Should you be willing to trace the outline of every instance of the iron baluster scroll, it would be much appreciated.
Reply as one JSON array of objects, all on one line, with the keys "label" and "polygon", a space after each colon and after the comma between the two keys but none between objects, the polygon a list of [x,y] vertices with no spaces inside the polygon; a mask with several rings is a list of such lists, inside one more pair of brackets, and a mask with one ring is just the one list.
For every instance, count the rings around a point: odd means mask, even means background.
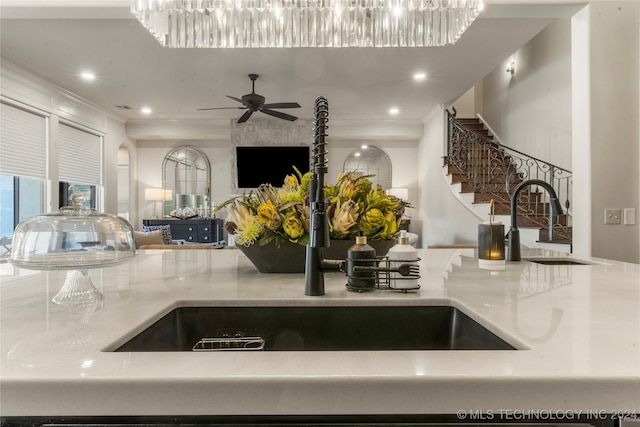
[{"label": "iron baluster scroll", "polygon": [[474,202],[489,202],[494,199],[497,214],[510,214],[510,196],[519,183],[531,179],[543,180],[552,186],[565,210],[566,215],[558,216],[554,223],[546,193],[539,191],[535,186],[521,193],[517,205],[522,225],[547,229],[546,236],[540,239],[544,241],[571,242],[571,227],[570,220],[572,189],[572,172],[508,147],[466,126],[463,120],[448,112],[448,135],[447,162],[475,194]]}]

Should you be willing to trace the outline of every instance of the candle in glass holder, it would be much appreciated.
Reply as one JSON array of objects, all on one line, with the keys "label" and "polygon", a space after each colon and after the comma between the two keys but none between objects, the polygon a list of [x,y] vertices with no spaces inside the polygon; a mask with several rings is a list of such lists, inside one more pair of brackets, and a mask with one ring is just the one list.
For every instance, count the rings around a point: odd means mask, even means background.
[{"label": "candle in glass holder", "polygon": [[492,267],[499,268],[505,264],[505,240],[504,225],[501,223],[486,223],[478,225],[478,251],[479,265],[482,267]]}]

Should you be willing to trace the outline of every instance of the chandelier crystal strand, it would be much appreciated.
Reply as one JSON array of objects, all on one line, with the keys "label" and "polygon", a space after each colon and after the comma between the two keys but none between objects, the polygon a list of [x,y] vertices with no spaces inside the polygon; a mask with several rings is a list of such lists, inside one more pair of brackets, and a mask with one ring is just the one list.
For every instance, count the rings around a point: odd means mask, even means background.
[{"label": "chandelier crystal strand", "polygon": [[482,0],[132,0],[131,12],[161,45],[174,48],[244,48],[285,47],[423,47],[453,45],[476,18],[482,7]]}]

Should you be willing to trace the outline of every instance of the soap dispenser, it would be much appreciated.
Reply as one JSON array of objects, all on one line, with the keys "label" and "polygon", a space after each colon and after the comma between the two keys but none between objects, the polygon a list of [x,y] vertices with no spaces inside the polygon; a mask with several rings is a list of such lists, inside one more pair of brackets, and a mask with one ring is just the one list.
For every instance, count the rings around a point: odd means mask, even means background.
[{"label": "soap dispenser", "polygon": [[[388,254],[388,258],[390,262],[390,269],[398,269],[402,264],[417,265],[418,258],[417,249],[410,245],[408,237],[405,230],[402,229],[396,245],[389,249]],[[390,287],[393,289],[415,289],[419,287],[416,278],[403,276],[398,272],[392,272],[390,275]]]},{"label": "soap dispenser", "polygon": [[347,250],[347,256],[346,263],[348,280],[347,287],[350,290],[357,291],[370,290],[375,288],[376,284],[376,273],[375,268],[377,264],[376,255],[376,250],[368,244],[366,236],[361,235],[356,237],[356,243]]}]

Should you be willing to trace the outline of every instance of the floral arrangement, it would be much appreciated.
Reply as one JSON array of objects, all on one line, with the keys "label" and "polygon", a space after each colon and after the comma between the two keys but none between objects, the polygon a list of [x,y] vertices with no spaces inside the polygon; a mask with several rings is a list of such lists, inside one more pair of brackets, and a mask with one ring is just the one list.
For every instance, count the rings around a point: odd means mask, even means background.
[{"label": "floral arrangement", "polygon": [[[228,216],[225,227],[228,232],[235,235],[236,243],[245,246],[249,246],[257,242],[263,245],[275,240],[278,245],[286,240],[303,245],[308,244],[310,219],[309,192],[312,173],[301,174],[299,170],[294,168],[296,173],[286,177],[282,186],[278,188],[270,184],[263,184],[256,189],[222,203],[216,210],[226,209]],[[327,215],[331,239],[352,239],[360,232],[370,240],[378,240],[391,239],[398,234],[404,209],[412,205],[394,196],[385,194],[383,189],[378,185],[374,187],[368,176],[358,176],[354,173],[340,173],[336,185],[325,185],[324,194],[328,206]]]}]

